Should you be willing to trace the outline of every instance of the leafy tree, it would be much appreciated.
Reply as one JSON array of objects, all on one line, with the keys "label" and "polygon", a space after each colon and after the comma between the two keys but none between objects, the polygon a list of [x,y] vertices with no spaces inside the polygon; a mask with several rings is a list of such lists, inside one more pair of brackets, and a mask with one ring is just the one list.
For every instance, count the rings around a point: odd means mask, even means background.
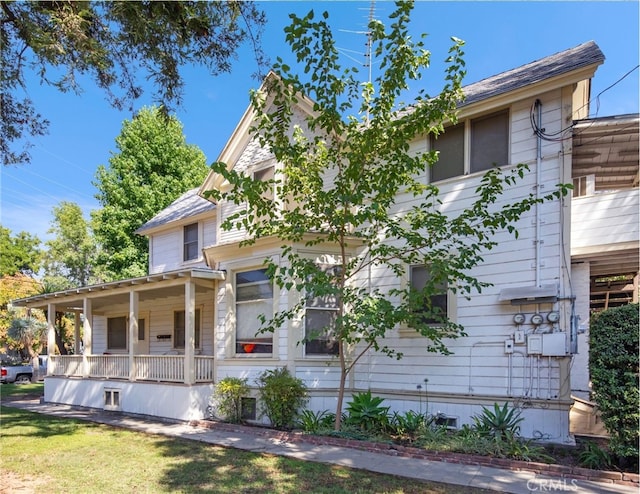
[{"label": "leafy tree", "polygon": [[14,275],[5,275],[0,278],[0,345],[14,348],[19,344],[8,336],[8,330],[15,318],[24,317],[28,314],[25,309],[12,307],[10,303],[13,300],[26,297],[40,293],[42,289],[42,284],[32,277],[21,273],[17,273]]},{"label": "leafy tree", "polygon": [[93,276],[93,267],[97,253],[97,246],[90,229],[89,222],[84,218],[80,206],[74,203],[64,201],[53,208],[53,217],[52,228],[47,232],[55,235],[54,239],[46,242],[48,249],[45,255],[45,279],[57,279],[61,281],[55,284],[61,289],[79,286],[85,286],[96,280]]},{"label": "leafy tree", "polygon": [[[430,302],[443,283],[465,296],[488,285],[469,275],[470,269],[482,262],[482,254],[496,245],[494,233],[504,230],[516,233],[514,223],[538,201],[533,195],[506,206],[498,203],[503,192],[526,174],[525,164],[503,172],[496,167],[485,174],[470,207],[456,215],[445,215],[439,208],[438,187],[424,183],[425,168],[436,165],[436,152],[416,152],[409,147],[415,137],[441,133],[444,121],[456,122],[456,106],[462,98],[461,81],[464,73],[463,42],[454,38],[450,49],[443,91],[433,98],[421,92],[409,107],[399,102],[413,80],[419,80],[431,57],[421,41],[413,41],[408,32],[412,2],[398,2],[388,29],[377,19],[369,24],[375,57],[380,61],[380,74],[372,82],[361,84],[354,69],[341,69],[326,13],[316,21],[313,12],[302,18],[292,15],[292,24],[285,29],[286,38],[309,80],[304,82],[279,60],[274,69],[277,75],[266,82],[263,91],[254,92],[251,103],[258,118],[252,131],[261,144],[272,152],[279,164],[272,180],[259,181],[220,162],[211,167],[229,181],[230,187],[209,192],[213,198],[249,206],[237,209],[220,225],[226,229],[245,228],[248,234],[244,246],[270,236],[282,240],[281,263],[267,258],[267,270],[278,287],[304,294],[290,309],[277,312],[272,319],[262,318],[262,331],[274,331],[304,312],[306,300],[333,300],[337,308],[334,321],[324,328],[337,341],[341,374],[334,425],[339,430],[347,376],[369,349],[397,359],[403,355],[386,344],[385,335],[399,325],[411,327],[424,338],[427,350],[448,354],[445,339],[464,335],[463,328],[449,320]],[[422,290],[399,286],[390,290],[357,282],[366,278],[369,269],[383,269],[399,278],[414,265],[428,267],[431,276]],[[337,266],[329,271],[295,249],[297,245],[313,246],[335,255]],[[305,95],[312,99],[313,111],[300,126],[294,123],[294,107]],[[544,201],[566,193],[565,187],[545,197]],[[280,206],[275,209],[269,193],[273,189]],[[407,200],[401,208],[395,201],[401,196]]]},{"label": "leafy tree", "polygon": [[640,346],[639,304],[629,304],[601,312],[591,318],[590,327],[589,365],[595,400],[601,411],[603,422],[610,435],[610,450],[623,461],[637,462],[639,453],[640,391],[640,360],[639,356]]},{"label": "leafy tree", "polygon": [[30,275],[38,271],[41,263],[41,252],[39,248],[40,242],[37,236],[34,236],[26,232],[21,232],[14,236],[11,234],[11,230],[0,225],[0,276],[13,275],[17,273],[21,273]]},{"label": "leafy tree", "polygon": [[14,318],[8,331],[8,336],[19,344],[19,350],[24,351],[29,355],[30,360],[37,359],[43,347],[43,343],[46,339],[46,334],[47,324],[44,322],[33,317],[26,317],[22,318]]},{"label": "leafy tree", "polygon": [[134,233],[137,229],[186,191],[201,184],[208,171],[204,154],[198,147],[186,144],[181,123],[173,116],[167,120],[158,108],[144,108],[130,121],[124,121],[120,135],[115,139],[119,152],[110,158],[108,168],[102,165],[98,167],[94,184],[98,190],[97,198],[102,207],[92,213],[94,234],[102,249],[98,257],[98,267],[104,270],[106,279],[118,279],[146,275],[148,266],[148,239]]},{"label": "leafy tree", "polygon": [[49,122],[38,113],[28,95],[27,81],[30,74],[61,92],[82,92],[81,77],[90,78],[104,91],[110,104],[116,108],[132,110],[134,101],[143,94],[143,83],[152,82],[156,102],[164,108],[180,103],[184,82],[180,71],[186,66],[201,65],[213,75],[230,71],[240,45],[250,42],[259,68],[265,64],[259,44],[265,17],[252,2],[148,1],[135,2],[69,1],[45,2],[0,2],[0,50],[0,153],[5,164],[30,162],[29,144],[21,148],[13,148],[12,143],[26,142],[27,136],[45,135]]}]

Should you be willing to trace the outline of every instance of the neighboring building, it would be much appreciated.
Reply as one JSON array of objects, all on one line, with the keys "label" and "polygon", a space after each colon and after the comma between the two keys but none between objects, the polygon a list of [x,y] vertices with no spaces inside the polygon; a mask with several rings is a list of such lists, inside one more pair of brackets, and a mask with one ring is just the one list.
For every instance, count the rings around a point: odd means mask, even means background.
[{"label": "neighboring building", "polygon": [[[47,309],[52,326],[55,311],[76,312],[76,342],[83,331],[84,353],[71,356],[50,356],[44,400],[187,420],[203,417],[215,382],[228,375],[253,379],[264,370],[285,365],[311,389],[310,409],[334,410],[340,371],[331,346],[320,340],[300,345],[304,330],[303,320],[291,321],[275,333],[256,335],[258,315],[291,306],[299,294],[276,291],[265,275],[262,264],[265,256],[278,256],[281,243],[264,239],[251,246],[242,248],[243,231],[224,231],[219,226],[238,206],[227,203],[213,204],[198,195],[209,189],[224,186],[221,177],[211,173],[199,190],[189,191],[137,231],[149,237],[150,256],[149,276],[17,300],[16,305]],[[626,182],[619,207],[627,212],[626,216],[615,215],[621,230],[599,230],[594,234],[605,241],[597,245],[571,223],[585,204],[605,200],[605,194],[555,200],[536,207],[518,223],[519,237],[500,233],[498,245],[471,274],[494,285],[469,299],[447,293],[447,314],[469,334],[448,344],[454,355],[444,356],[426,352],[422,339],[406,328],[393,328],[385,342],[403,352],[405,358],[399,361],[369,352],[348,376],[348,392],[370,389],[395,410],[426,408],[451,427],[460,427],[485,406],[507,401],[523,409],[523,435],[556,442],[572,442],[568,421],[573,389],[584,391],[571,385],[577,359],[586,355],[578,334],[589,318],[590,276],[630,274],[635,277],[633,294],[637,298],[638,248],[637,116],[628,119],[635,122],[636,139],[625,147],[625,169],[635,167],[635,179]],[[604,118],[588,122],[590,80],[605,57],[593,41],[465,87],[466,100],[459,108],[459,124],[446,130],[435,144],[440,149],[442,166],[422,178],[439,184],[443,211],[454,213],[469,205],[488,162],[508,167],[518,163],[528,163],[531,171],[501,199],[506,204],[537,191],[550,192],[560,183],[592,184],[600,191],[599,178],[623,173],[621,164],[591,163],[581,149],[589,149],[589,136]],[[279,163],[248,134],[254,116],[247,110],[218,160],[257,177],[268,177]],[[611,206],[598,206],[580,225],[613,227]],[[368,283],[389,286],[411,282],[382,271],[372,273]],[[331,264],[333,254],[325,246],[318,250],[306,249],[305,254],[324,264]],[[615,250],[620,259],[615,270],[600,271],[602,255]],[[411,146],[418,152],[435,143],[418,138]],[[301,99],[298,119],[312,109]],[[571,168],[574,152],[584,159]]]}]

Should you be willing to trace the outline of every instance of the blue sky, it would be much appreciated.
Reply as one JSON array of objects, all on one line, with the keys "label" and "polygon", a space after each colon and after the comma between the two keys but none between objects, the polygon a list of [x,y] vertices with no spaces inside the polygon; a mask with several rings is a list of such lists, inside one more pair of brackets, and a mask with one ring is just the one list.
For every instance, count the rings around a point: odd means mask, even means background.
[{"label": "blue sky", "polygon": [[[639,112],[639,83],[637,66],[639,62],[639,3],[635,1],[584,1],[575,2],[553,1],[467,2],[459,1],[417,2],[412,18],[415,34],[428,33],[426,44],[432,55],[432,65],[421,82],[432,93],[443,84],[442,60],[446,58],[451,35],[463,39],[466,43],[467,84],[592,40],[598,44],[606,58],[593,79],[592,98],[599,94],[599,105],[592,104],[591,116],[605,116]],[[49,135],[33,140],[32,164],[0,168],[1,207],[0,223],[14,233],[25,231],[46,240],[52,217],[52,208],[62,201],[77,202],[88,216],[89,211],[98,207],[93,182],[98,164],[108,165],[109,158],[116,150],[115,139],[120,133],[123,121],[131,118],[131,114],[110,108],[102,92],[87,83],[81,95],[62,94],[51,88],[34,84],[27,89],[38,109],[51,123]],[[243,49],[230,74],[214,77],[201,70],[187,70],[183,105],[176,110],[176,116],[183,124],[187,142],[201,147],[209,163],[216,160],[248,105],[248,92],[260,84],[250,76],[256,69],[251,53]],[[285,42],[283,28],[289,24],[288,13],[303,15],[313,8],[317,16],[326,9],[339,46],[345,53],[344,64],[357,64],[352,59],[363,60],[366,38],[360,32],[365,30],[371,2],[346,2],[338,1],[294,2],[272,1],[259,3],[267,14],[268,23],[263,38],[264,50],[273,61],[278,55],[295,68],[294,60]],[[389,2],[377,1],[375,5],[376,17],[384,22],[395,6]],[[136,109],[152,104],[151,91],[139,101]],[[630,75],[616,84],[630,70]]]}]

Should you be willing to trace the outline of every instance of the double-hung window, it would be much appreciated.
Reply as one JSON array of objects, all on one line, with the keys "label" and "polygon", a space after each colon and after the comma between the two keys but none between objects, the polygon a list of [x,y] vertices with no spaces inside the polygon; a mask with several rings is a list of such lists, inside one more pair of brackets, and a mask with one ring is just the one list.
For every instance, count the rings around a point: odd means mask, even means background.
[{"label": "double-hung window", "polygon": [[199,231],[197,222],[183,227],[183,261],[188,261],[197,259],[199,255],[198,248],[198,241]]},{"label": "double-hung window", "polygon": [[[177,349],[184,349],[185,347],[186,321],[185,310],[174,311],[174,342],[173,347]],[[195,348],[200,348],[200,309],[196,309],[195,312]]]},{"label": "double-hung window", "polygon": [[268,277],[265,269],[258,269],[249,271],[237,272],[235,276],[235,301],[236,323],[236,354],[272,354],[272,334],[259,334],[260,324],[260,316],[264,315],[268,321],[273,315],[273,299],[274,293],[272,281]]},{"label": "double-hung window", "polygon": [[[339,346],[334,334],[336,321],[338,313],[339,299],[336,294],[311,295],[306,296],[305,305],[305,355],[337,355],[339,352]],[[324,265],[319,267],[328,274],[336,276],[339,267],[334,265]]]},{"label": "double-hung window", "polygon": [[[429,324],[441,324],[442,320],[450,316],[448,307],[449,303],[449,299],[448,287],[446,283],[435,283],[433,293],[428,296],[420,297],[420,306],[415,308],[416,315],[420,318],[421,322]],[[410,272],[410,278],[411,288],[417,293],[422,291],[431,280],[431,274],[427,266],[419,265],[421,266],[412,266]]]}]

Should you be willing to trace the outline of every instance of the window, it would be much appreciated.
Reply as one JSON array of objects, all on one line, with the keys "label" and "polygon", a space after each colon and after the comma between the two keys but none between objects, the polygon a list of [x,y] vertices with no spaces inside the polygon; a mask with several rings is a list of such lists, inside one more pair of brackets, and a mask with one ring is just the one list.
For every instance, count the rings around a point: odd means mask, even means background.
[{"label": "window", "polygon": [[464,124],[459,124],[445,129],[445,132],[436,137],[431,135],[431,149],[439,151],[439,159],[430,169],[430,182],[434,182],[457,176],[464,175],[464,132],[465,128]]},{"label": "window", "polygon": [[[488,170],[495,166],[509,165],[509,111],[505,110],[445,128],[442,134],[430,137],[430,149],[439,151],[439,159],[430,169],[430,182],[435,182],[462,175]],[[468,131],[469,140],[465,138]],[[468,141],[469,149],[466,149]]]},{"label": "window", "polygon": [[[429,324],[436,324],[442,322],[438,319],[449,317],[448,308],[448,291],[446,283],[434,283],[435,293],[429,297],[425,298],[420,301],[421,308],[427,313],[421,317],[422,322]],[[417,292],[421,291],[431,280],[431,275],[427,266],[412,266],[410,272],[410,278],[411,288]],[[420,314],[420,310],[418,310],[418,315]],[[436,313],[439,317],[435,316]]]},{"label": "window", "polygon": [[186,261],[197,259],[199,257],[198,246],[198,223],[188,225],[184,226],[183,231],[184,247],[183,260]]},{"label": "window", "polygon": [[593,195],[595,192],[595,175],[591,175],[581,176],[573,178],[573,197],[580,197],[588,195]]},{"label": "window", "polygon": [[120,389],[104,388],[104,410],[121,410]]},{"label": "window", "polygon": [[[274,179],[275,175],[275,166],[269,166],[264,168],[257,170],[253,173],[254,180],[265,182]],[[263,197],[268,200],[273,201],[275,196],[273,189],[266,191]]]},{"label": "window", "polygon": [[257,402],[256,398],[248,397],[241,397],[240,401],[241,417],[242,420],[256,420],[257,416]]},{"label": "window", "polygon": [[260,327],[259,315],[264,314],[268,319],[273,313],[273,285],[266,273],[266,269],[260,269],[236,273],[235,279],[236,285],[235,303],[236,315],[236,354],[272,353],[272,335],[257,334]]},{"label": "window", "polygon": [[508,146],[509,116],[506,110],[501,112],[477,119],[471,120],[471,138],[470,169],[472,173],[475,172],[490,169],[495,166],[502,166],[508,164]]},{"label": "window", "polygon": [[145,339],[145,319],[138,319],[138,340],[140,341],[144,341]]},{"label": "window", "polygon": [[[339,298],[333,294],[318,296],[307,296],[305,306],[305,355],[337,355],[339,352],[339,346],[333,334],[338,311]],[[337,275],[338,266],[332,265],[325,265],[320,267],[328,274]]]},{"label": "window", "polygon": [[110,350],[123,349],[127,349],[127,318],[124,316],[120,317],[107,318],[107,348]]},{"label": "window", "polygon": [[[185,349],[185,332],[186,328],[185,311],[174,311],[174,343],[173,347],[179,349]],[[195,347],[200,348],[200,309],[195,309]]]}]

